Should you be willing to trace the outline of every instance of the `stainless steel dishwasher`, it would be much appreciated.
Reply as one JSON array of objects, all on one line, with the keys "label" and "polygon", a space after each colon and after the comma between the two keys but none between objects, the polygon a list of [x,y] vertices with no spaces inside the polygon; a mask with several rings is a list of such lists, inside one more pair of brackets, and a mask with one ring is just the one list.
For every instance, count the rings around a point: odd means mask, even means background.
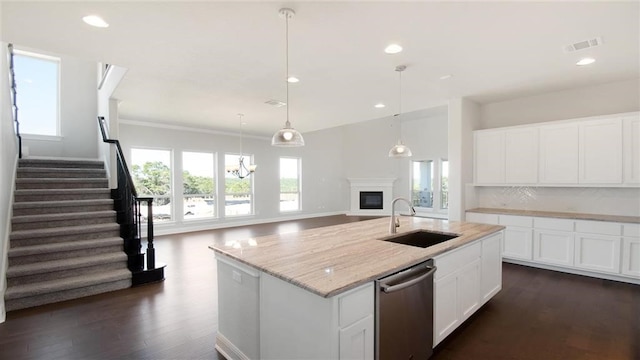
[{"label": "stainless steel dishwasher", "polygon": [[432,259],[376,281],[376,293],[375,297],[376,311],[376,360],[396,360],[407,359],[422,360],[427,359],[432,355],[433,333],[433,275],[436,270]]}]

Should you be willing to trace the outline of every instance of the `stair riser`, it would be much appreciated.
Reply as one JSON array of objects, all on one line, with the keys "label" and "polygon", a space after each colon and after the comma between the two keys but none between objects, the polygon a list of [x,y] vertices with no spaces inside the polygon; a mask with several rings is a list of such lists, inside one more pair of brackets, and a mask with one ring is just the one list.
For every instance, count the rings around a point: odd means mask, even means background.
[{"label": "stair riser", "polygon": [[50,236],[29,238],[13,239],[10,240],[10,246],[13,247],[37,245],[62,242],[84,240],[101,238],[118,237],[120,236],[120,229],[108,230],[97,232],[82,234],[74,234]]},{"label": "stair riser", "polygon": [[14,208],[13,213],[14,216],[34,215],[52,214],[67,213],[81,213],[99,211],[103,211],[114,210],[114,205],[111,203],[107,204],[93,205],[69,206],[49,207],[27,208]]},{"label": "stair riser", "polygon": [[123,244],[119,244],[117,245],[107,246],[84,249],[81,249],[39,254],[34,254],[22,256],[9,256],[8,262],[9,266],[29,264],[44,261],[67,259],[101,254],[123,252]]},{"label": "stair riser", "polygon": [[91,266],[62,270],[52,271],[44,273],[14,277],[7,276],[7,283],[8,287],[27,284],[43,282],[51,280],[57,280],[70,277],[103,273],[112,270],[117,270],[126,268],[126,260],[122,261],[109,263],[101,263]]},{"label": "stair riser", "polygon": [[103,170],[96,169],[94,170],[92,169],[76,171],[66,171],[63,169],[59,169],[56,171],[49,170],[27,171],[18,169],[17,174],[17,178],[105,178],[107,173]]},{"label": "stair riser", "polygon": [[[105,178],[98,181],[38,181],[34,182],[28,181],[24,181],[27,179],[16,179],[16,190],[39,189],[76,189],[99,188],[108,188],[108,182]],[[43,199],[39,201],[45,201]]]},{"label": "stair riser", "polygon": [[15,299],[6,300],[5,305],[6,311],[11,311],[48,304],[58,302],[84,297],[128,288],[131,287],[131,279],[126,279],[117,281],[106,283],[75,289],[71,289],[63,291],[47,294]]},{"label": "stair riser", "polygon": [[97,161],[93,162],[79,161],[63,161],[47,160],[25,159],[21,159],[19,162],[19,168],[69,168],[92,169],[104,169],[104,163]]},{"label": "stair riser", "polygon": [[32,222],[16,223],[12,223],[12,231],[29,230],[61,227],[72,226],[89,225],[98,224],[113,223],[117,221],[115,212],[113,215],[95,217],[59,220],[47,220]]},{"label": "stair riser", "polygon": [[14,202],[21,202],[44,201],[55,201],[78,200],[90,200],[107,199],[111,199],[111,196],[109,192],[102,193],[84,193],[62,194],[58,194],[54,193],[50,194],[14,194]]}]

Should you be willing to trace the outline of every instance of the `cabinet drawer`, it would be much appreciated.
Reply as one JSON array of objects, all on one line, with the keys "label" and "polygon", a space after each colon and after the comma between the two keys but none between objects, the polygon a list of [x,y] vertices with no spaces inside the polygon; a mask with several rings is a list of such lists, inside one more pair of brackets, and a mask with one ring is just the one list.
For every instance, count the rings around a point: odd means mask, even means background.
[{"label": "cabinet drawer", "polygon": [[623,224],[623,236],[632,237],[640,237],[640,224]]},{"label": "cabinet drawer", "polygon": [[533,223],[533,217],[523,216],[503,215],[499,215],[499,224],[502,225],[509,226],[528,227],[532,227]]},{"label": "cabinet drawer", "polygon": [[343,328],[369,315],[373,314],[374,304],[374,288],[373,284],[368,284],[360,288],[355,289],[340,296],[339,301],[339,326]]},{"label": "cabinet drawer", "polygon": [[618,236],[622,234],[622,228],[621,224],[617,223],[608,222],[600,221],[575,221],[575,231],[581,233],[586,233],[607,235]]},{"label": "cabinet drawer", "polygon": [[535,229],[544,229],[564,231],[574,231],[574,220],[559,219],[551,218],[540,218],[536,217],[533,222]]},{"label": "cabinet drawer", "polygon": [[447,253],[434,257],[434,262],[437,267],[434,277],[436,279],[440,279],[460,269],[480,257],[481,253],[481,241],[477,241],[472,244],[465,246]]}]

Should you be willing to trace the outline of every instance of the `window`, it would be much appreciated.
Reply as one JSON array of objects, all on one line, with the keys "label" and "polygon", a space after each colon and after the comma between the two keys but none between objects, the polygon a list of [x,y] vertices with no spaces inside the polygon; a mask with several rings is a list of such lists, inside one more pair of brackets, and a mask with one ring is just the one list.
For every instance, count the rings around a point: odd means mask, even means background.
[{"label": "window", "polygon": [[[225,175],[225,216],[234,216],[249,215],[253,214],[253,177],[256,175],[251,175],[242,179],[239,178],[230,173],[226,172]],[[238,165],[240,155],[225,154],[225,168],[235,165]],[[253,163],[251,155],[243,154],[246,163]]]},{"label": "window", "polygon": [[448,186],[449,164],[447,159],[441,159],[437,161],[431,160],[412,161],[412,168],[411,166],[412,176],[411,193],[413,206],[418,208],[425,209],[436,212],[445,212],[448,208]]},{"label": "window", "polygon": [[[133,181],[139,196],[153,197],[153,215],[154,221],[165,221],[172,220],[172,208],[171,204],[172,198],[171,163],[171,150],[139,149],[134,147],[131,151],[131,164]],[[146,216],[144,209],[142,213]]]},{"label": "window", "polygon": [[183,172],[183,203],[184,219],[211,218],[216,216],[216,187],[214,167],[214,153],[188,152],[183,152],[182,156]]},{"label": "window", "polygon": [[60,58],[14,50],[14,64],[17,87],[17,94],[16,99],[19,112],[20,129],[22,134],[28,134],[50,136],[59,136],[59,78]]},{"label": "window", "polygon": [[283,212],[300,210],[300,158],[284,158],[280,158],[280,211]]}]

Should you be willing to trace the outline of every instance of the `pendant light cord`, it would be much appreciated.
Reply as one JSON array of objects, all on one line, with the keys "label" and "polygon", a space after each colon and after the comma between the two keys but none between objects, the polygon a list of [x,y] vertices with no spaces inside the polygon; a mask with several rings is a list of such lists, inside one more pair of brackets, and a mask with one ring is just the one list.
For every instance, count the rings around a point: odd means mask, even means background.
[{"label": "pendant light cord", "polygon": [[290,127],[289,116],[289,33],[288,26],[290,14],[285,12],[286,35],[285,49],[286,55],[286,79],[285,77],[286,85],[286,127],[288,128]]},{"label": "pendant light cord", "polygon": [[240,122],[240,159],[242,159],[243,155],[243,146],[242,148],[243,142],[243,129],[242,122],[243,114],[238,114]]}]

